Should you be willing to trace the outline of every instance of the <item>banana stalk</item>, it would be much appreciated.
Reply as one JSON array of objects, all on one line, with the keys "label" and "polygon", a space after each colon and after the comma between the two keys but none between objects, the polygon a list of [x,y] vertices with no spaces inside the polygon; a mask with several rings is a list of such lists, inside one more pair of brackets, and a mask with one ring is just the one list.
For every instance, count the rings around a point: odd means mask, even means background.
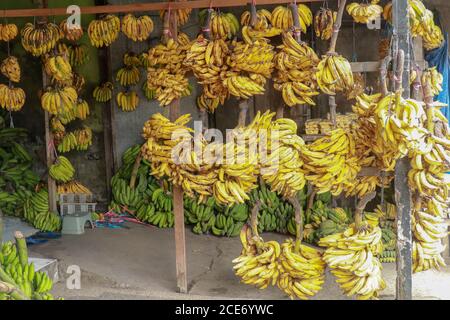
[{"label": "banana stalk", "polygon": [[346,4],[346,0],[342,0],[339,5],[337,17],[335,23],[333,27],[333,34],[331,38],[330,45],[328,53],[335,53],[338,36],[342,23],[343,16]]},{"label": "banana stalk", "polygon": [[11,284],[1,281],[0,282],[0,293],[4,293],[9,295],[15,300],[29,300],[29,298],[24,295],[21,290]]},{"label": "banana stalk", "polygon": [[18,252],[19,260],[20,264],[24,267],[28,264],[28,254],[26,242],[24,235],[19,231],[16,231],[14,235],[16,240],[16,244]]},{"label": "banana stalk", "polygon": [[363,220],[364,212],[365,208],[369,202],[375,198],[376,194],[376,192],[375,191],[365,195],[358,203],[358,204],[355,210],[354,216],[355,226],[356,230],[360,230],[363,226]]},{"label": "banana stalk", "polygon": [[0,244],[1,244],[3,240],[4,226],[3,213],[1,209],[0,212]]},{"label": "banana stalk", "polygon": [[252,208],[250,221],[251,225],[252,232],[254,236],[259,236],[258,231],[258,213],[261,208],[262,204],[259,198],[255,203],[254,207]]},{"label": "banana stalk", "polygon": [[134,189],[138,172],[141,162],[141,161],[143,157],[142,150],[141,150],[137,156],[133,167],[129,185],[131,189]]},{"label": "banana stalk", "polygon": [[296,227],[296,239],[294,252],[298,254],[303,237],[303,209],[300,203],[298,198],[295,196],[288,199],[288,200],[292,205],[294,208],[294,216]]}]

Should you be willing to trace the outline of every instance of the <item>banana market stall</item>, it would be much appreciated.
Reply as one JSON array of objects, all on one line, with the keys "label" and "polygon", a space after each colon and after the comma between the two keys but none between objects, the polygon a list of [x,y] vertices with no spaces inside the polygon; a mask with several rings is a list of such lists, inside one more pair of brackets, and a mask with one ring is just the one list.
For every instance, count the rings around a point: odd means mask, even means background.
[{"label": "banana market stall", "polygon": [[[424,64],[424,52],[440,48],[445,38],[432,13],[421,0],[367,1],[286,1],[196,0],[161,2],[138,1],[126,5],[114,0],[101,6],[81,6],[81,13],[92,15],[86,25],[68,27],[66,7],[50,7],[44,0],[35,8],[4,10],[0,35],[9,52],[0,68],[8,83],[0,85],[4,121],[21,112],[29,95],[21,88],[19,60],[8,50],[14,44],[39,63],[42,87],[37,97],[44,123],[45,168],[33,168],[31,155],[18,141],[27,137],[23,129],[2,127],[0,132],[2,172],[6,171],[2,210],[19,216],[43,231],[60,231],[61,223],[57,208],[57,195],[67,193],[92,194],[87,187],[75,179],[77,166],[72,163],[73,152],[87,152],[98,137],[90,126],[92,117],[101,117],[103,126],[104,172],[110,212],[130,215],[142,222],[162,228],[174,228],[178,291],[188,293],[185,226],[190,224],[193,233],[241,238],[242,250],[231,263],[240,282],[262,289],[275,285],[290,298],[309,299],[322,289],[326,268],[330,269],[343,294],[360,299],[377,299],[385,286],[381,263],[397,263],[397,299],[412,299],[412,273],[445,267],[443,242],[448,232],[449,183],[445,176],[450,166],[450,131],[440,103],[433,99],[447,84],[437,70]],[[5,244],[0,275],[2,298],[51,298],[47,279],[35,280],[21,256],[24,249]],[[356,49],[357,29],[365,33],[372,32],[370,61],[357,61]],[[78,72],[92,57],[92,52],[98,53],[99,74],[94,85]],[[212,128],[229,129],[227,140],[210,142],[207,131],[195,132],[193,120],[200,120],[204,129]],[[276,232],[288,235],[283,243],[264,240],[264,232]],[[220,162],[219,154],[243,155],[245,162]],[[19,28],[12,22],[17,18],[37,17]],[[368,28],[378,21],[379,31]],[[20,287],[16,277],[27,279]],[[180,144],[192,151],[181,153]],[[266,150],[266,156],[251,150]]]}]

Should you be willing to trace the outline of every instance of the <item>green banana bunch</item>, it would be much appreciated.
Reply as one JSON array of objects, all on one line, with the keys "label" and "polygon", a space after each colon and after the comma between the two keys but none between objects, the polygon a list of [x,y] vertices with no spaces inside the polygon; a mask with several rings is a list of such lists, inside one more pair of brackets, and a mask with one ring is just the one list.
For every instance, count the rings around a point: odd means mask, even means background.
[{"label": "green banana bunch", "polygon": [[56,161],[49,169],[49,175],[56,181],[65,183],[70,181],[74,178],[75,170],[71,163],[67,158],[63,156],[59,156],[56,160]]}]

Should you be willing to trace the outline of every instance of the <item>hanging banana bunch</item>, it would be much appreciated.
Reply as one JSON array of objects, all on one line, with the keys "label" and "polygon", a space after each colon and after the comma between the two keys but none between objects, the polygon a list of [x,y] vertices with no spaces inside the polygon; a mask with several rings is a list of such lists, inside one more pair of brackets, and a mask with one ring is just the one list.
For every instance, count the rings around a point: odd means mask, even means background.
[{"label": "hanging banana bunch", "polygon": [[154,25],[152,20],[149,16],[145,15],[137,17],[132,14],[127,14],[122,20],[122,31],[127,37],[135,42],[139,41],[143,41],[147,40],[150,36],[151,32],[153,31]]},{"label": "hanging banana bunch", "polygon": [[75,24],[71,25],[68,24],[67,19],[65,19],[60,23],[59,27],[63,34],[65,38],[69,41],[75,42],[81,39],[84,33],[83,28],[79,25]]},{"label": "hanging banana bunch", "polygon": [[50,56],[45,59],[44,68],[47,74],[54,80],[60,82],[67,82],[71,83],[73,77],[72,68],[66,55],[57,55],[53,56]]},{"label": "hanging banana bunch", "polygon": [[334,53],[329,53],[323,57],[318,66],[316,74],[317,83],[322,92],[329,95],[336,95],[337,92],[344,92],[352,90],[354,83],[353,75],[350,63],[344,57],[333,52]]},{"label": "hanging banana bunch", "polygon": [[[133,52],[127,52],[124,54],[123,61],[124,65],[128,67],[134,66],[135,67],[139,67],[141,66],[143,61],[140,58],[140,57]],[[147,58],[148,60],[148,56],[147,54]]]},{"label": "hanging banana bunch", "polygon": [[0,24],[0,41],[3,41],[8,42],[16,38],[18,34],[18,27],[14,24]]},{"label": "hanging banana bunch", "polygon": [[123,111],[128,112],[136,110],[139,104],[139,98],[136,92],[134,91],[130,91],[126,92],[120,92],[117,94],[116,101],[118,105]]},{"label": "hanging banana bunch", "polygon": [[349,15],[352,16],[355,22],[360,23],[366,24],[379,18],[380,18],[383,12],[383,7],[377,4],[359,3],[354,2],[347,5],[346,9]]},{"label": "hanging banana bunch", "polygon": [[244,11],[241,16],[242,34],[245,42],[251,43],[259,39],[268,38],[280,35],[282,31],[281,29],[273,27],[271,24],[271,19],[272,15],[271,12],[265,9],[261,9],[256,11],[256,20],[253,26],[251,24],[251,15],[250,11]]},{"label": "hanging banana bunch", "polygon": [[85,128],[76,130],[73,133],[76,139],[76,150],[81,151],[86,151],[92,144],[92,140],[93,136],[92,129],[86,126],[83,127]]},{"label": "hanging banana bunch", "polygon": [[64,83],[65,85],[69,85],[76,89],[76,90],[79,94],[84,88],[86,82],[84,77],[80,74],[76,72],[73,72],[72,80],[73,81]]},{"label": "hanging banana bunch", "polygon": [[113,15],[108,15],[103,18],[91,21],[88,27],[88,34],[92,45],[98,48],[110,46],[118,37],[121,29],[121,24],[120,20],[117,16]]},{"label": "hanging banana bunch", "polygon": [[443,75],[438,71],[436,67],[432,67],[424,71],[422,75],[422,80],[421,78],[422,83],[428,83],[432,91],[433,96],[434,95],[438,95],[442,92],[443,88],[442,89],[443,79]]},{"label": "hanging banana bunch", "polygon": [[41,105],[43,109],[54,115],[65,113],[73,113],[76,107],[78,96],[76,89],[67,85],[66,87],[62,88],[53,87],[48,87],[44,93],[41,98]]},{"label": "hanging banana bunch", "polygon": [[77,106],[76,104],[75,114],[77,118],[81,120],[85,120],[89,114],[90,112],[88,102],[82,99],[78,99]]},{"label": "hanging banana bunch", "polygon": [[[180,9],[174,10],[170,12],[173,13],[173,11],[176,11],[177,17],[177,24],[178,26],[182,26],[186,24],[188,22],[192,9],[186,8],[188,9]],[[162,10],[159,12],[161,20],[164,21],[165,19],[166,10]]]},{"label": "hanging banana bunch", "polygon": [[56,46],[58,42],[62,37],[61,31],[58,26],[53,23],[39,23],[36,25],[29,23],[27,23],[21,31],[22,45],[26,51],[31,53],[34,56],[40,56],[49,52]]},{"label": "hanging banana bunch", "polygon": [[274,80],[274,88],[282,92],[282,96],[285,103],[289,106],[293,106],[306,103],[310,105],[316,105],[312,97],[319,95],[315,76],[315,69],[318,67],[319,59],[313,50],[304,42],[299,43],[295,40],[290,32],[283,32],[282,38],[283,40],[283,45],[279,46],[281,50],[275,55],[275,66],[277,71]]},{"label": "hanging banana bunch", "polygon": [[106,82],[96,87],[93,92],[93,96],[96,101],[104,103],[109,101],[112,99],[112,95],[114,86],[111,82]]},{"label": "hanging banana bunch", "polygon": [[63,156],[59,156],[56,160],[54,164],[50,166],[49,171],[49,173],[50,177],[56,181],[65,183],[71,181],[75,173],[75,170],[69,159]]},{"label": "hanging banana bunch", "polygon": [[9,56],[3,60],[0,66],[0,69],[1,73],[11,81],[16,83],[20,82],[21,74],[21,69],[17,58],[13,56]]},{"label": "hanging banana bunch", "polygon": [[[232,39],[238,32],[240,27],[238,19],[231,13],[225,13],[218,11],[214,10],[211,12],[210,29],[212,39]],[[204,9],[199,12],[199,22],[202,26],[208,14],[208,9]]]},{"label": "hanging banana bunch", "polygon": [[[280,29],[284,31],[289,31],[294,25],[294,20],[292,12],[288,6],[276,6],[272,12],[271,17],[271,24],[276,28]],[[307,28],[312,25],[313,19],[313,15],[310,9],[306,5],[302,4],[298,4],[298,16],[300,24],[300,28],[303,33],[307,33]]]},{"label": "hanging banana bunch", "polygon": [[124,87],[132,86],[140,82],[140,72],[139,68],[135,66],[129,65],[118,70],[117,74],[116,75],[116,81],[117,81]]},{"label": "hanging banana bunch", "polygon": [[2,84],[0,84],[0,106],[4,109],[11,111],[20,111],[25,104],[26,96],[24,90],[20,88],[16,88]]},{"label": "hanging banana bunch", "polygon": [[314,28],[316,36],[323,40],[328,40],[332,37],[334,23],[336,22],[337,12],[327,8],[321,8],[316,14],[314,20]]}]

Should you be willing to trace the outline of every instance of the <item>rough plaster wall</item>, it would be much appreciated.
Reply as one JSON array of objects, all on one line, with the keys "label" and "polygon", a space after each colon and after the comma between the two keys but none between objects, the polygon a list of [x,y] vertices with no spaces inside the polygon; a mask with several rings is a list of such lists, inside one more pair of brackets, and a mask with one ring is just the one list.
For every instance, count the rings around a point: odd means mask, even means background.
[{"label": "rough plaster wall", "polygon": [[[127,148],[135,144],[140,144],[144,141],[141,136],[142,130],[144,124],[152,114],[160,112],[167,116],[169,109],[160,107],[156,100],[148,101],[143,94],[141,88],[147,76],[145,70],[141,70],[141,80],[139,84],[131,88],[139,93],[140,102],[136,111],[132,112],[123,112],[118,106],[116,102],[115,97],[119,92],[125,90],[118,82],[114,82],[114,99],[112,106],[113,129],[115,137],[113,143],[115,168],[117,169],[121,163],[121,156]],[[162,32],[162,22],[159,16],[158,12],[145,13],[150,15],[154,23],[154,30],[149,41],[141,43],[134,43],[122,34],[116,42],[111,45],[111,64],[114,78],[118,69],[124,66],[122,58],[127,51],[132,51],[138,54],[156,45],[160,40]],[[191,95],[181,99],[181,104],[180,108],[182,113],[191,113],[194,121],[200,119],[196,106],[197,88],[193,77],[191,77],[190,82],[193,86],[193,91]],[[194,10],[191,15],[191,19],[187,24],[179,29],[187,34],[191,38],[195,37],[198,31],[197,10]],[[109,4],[120,4],[121,0],[110,0]],[[159,2],[157,1],[141,1],[134,2]]]}]

